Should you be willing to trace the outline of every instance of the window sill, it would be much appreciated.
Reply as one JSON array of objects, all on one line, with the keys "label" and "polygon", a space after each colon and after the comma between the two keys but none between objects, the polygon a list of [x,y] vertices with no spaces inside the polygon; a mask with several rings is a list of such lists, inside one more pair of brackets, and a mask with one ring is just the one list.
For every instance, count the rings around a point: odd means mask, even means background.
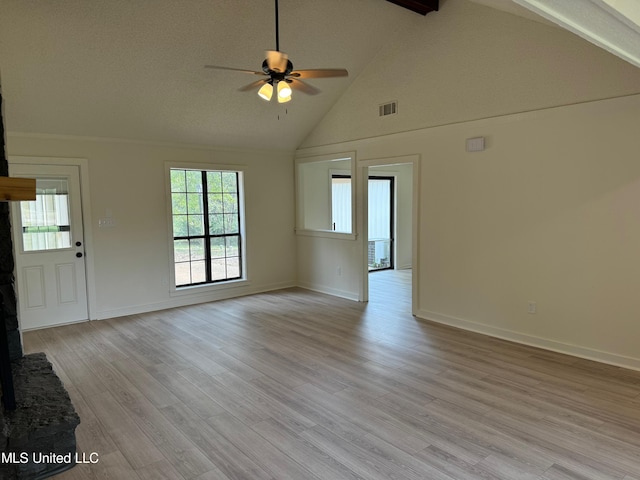
[{"label": "window sill", "polygon": [[342,233],[328,230],[312,230],[298,229],[294,232],[300,236],[308,236],[317,237],[338,239],[343,240],[357,240],[357,234]]},{"label": "window sill", "polygon": [[238,280],[234,280],[213,284],[208,284],[180,287],[175,287],[170,290],[170,296],[174,297],[194,295],[199,295],[247,286],[251,283],[245,279],[240,279]]}]

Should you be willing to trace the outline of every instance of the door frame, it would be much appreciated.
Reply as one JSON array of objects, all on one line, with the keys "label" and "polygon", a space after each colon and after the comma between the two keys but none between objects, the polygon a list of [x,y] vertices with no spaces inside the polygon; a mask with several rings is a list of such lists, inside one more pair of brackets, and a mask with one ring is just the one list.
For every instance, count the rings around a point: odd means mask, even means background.
[{"label": "door frame", "polygon": [[360,284],[359,301],[369,302],[368,257],[367,258],[368,247],[368,187],[369,167],[388,166],[407,164],[412,164],[412,288],[412,314],[416,316],[419,309],[419,273],[420,263],[418,243],[419,235],[419,206],[420,194],[419,190],[420,168],[420,154],[367,159],[358,160],[356,180],[357,209],[356,213],[357,221],[357,230],[360,234]]},{"label": "door frame", "polygon": [[[88,160],[83,158],[46,157],[30,156],[19,156],[9,155],[8,160],[10,171],[12,165],[31,165],[54,166],[73,166],[78,167],[80,180],[80,197],[82,208],[82,218],[84,239],[85,265],[85,272],[87,295],[87,303],[88,319],[92,320],[96,319],[95,310],[96,303],[95,280],[95,267],[93,259],[93,247],[94,243],[91,218],[91,208],[89,182]],[[14,259],[16,246],[14,244]],[[16,224],[12,218],[12,224]]]}]

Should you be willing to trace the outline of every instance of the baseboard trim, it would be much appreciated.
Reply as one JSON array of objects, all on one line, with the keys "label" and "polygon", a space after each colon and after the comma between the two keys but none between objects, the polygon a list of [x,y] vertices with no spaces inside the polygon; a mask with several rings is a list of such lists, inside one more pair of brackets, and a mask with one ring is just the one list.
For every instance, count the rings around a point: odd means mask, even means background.
[{"label": "baseboard trim", "polygon": [[358,294],[356,293],[348,292],[321,285],[311,284],[304,282],[299,282],[297,286],[304,289],[319,293],[326,294],[354,301],[359,301]]},{"label": "baseboard trim", "polygon": [[422,319],[502,339],[526,345],[573,356],[619,367],[640,371],[640,359],[601,351],[580,346],[563,343],[553,340],[513,331],[451,316],[420,309],[416,316]]},{"label": "baseboard trim", "polygon": [[217,291],[178,297],[173,297],[169,300],[153,303],[127,306],[122,308],[108,309],[99,311],[93,320],[100,320],[140,314],[173,308],[234,298],[289,288],[297,286],[295,282],[284,282],[280,283],[260,286],[242,287],[231,289],[225,289]]},{"label": "baseboard trim", "polygon": [[76,324],[86,322],[87,320],[88,319],[84,319],[80,320],[76,320],[67,322],[52,324],[54,325],[46,325],[28,328],[20,328],[21,333],[22,332],[26,332],[46,329],[51,328]]}]

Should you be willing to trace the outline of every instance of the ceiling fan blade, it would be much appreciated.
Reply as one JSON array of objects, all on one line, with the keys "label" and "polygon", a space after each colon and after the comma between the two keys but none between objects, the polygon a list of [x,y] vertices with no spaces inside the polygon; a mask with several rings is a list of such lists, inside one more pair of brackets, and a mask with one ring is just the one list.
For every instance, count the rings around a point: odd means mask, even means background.
[{"label": "ceiling fan blade", "polygon": [[288,55],[285,53],[278,51],[270,50],[266,50],[266,56],[267,64],[270,69],[277,72],[285,72],[287,67]]},{"label": "ceiling fan blade", "polygon": [[320,90],[296,78],[289,78],[287,81],[293,89],[298,90],[304,93],[311,95],[315,95],[321,92]]},{"label": "ceiling fan blade", "polygon": [[345,69],[307,69],[305,70],[296,70],[290,73],[290,76],[303,79],[314,78],[347,77],[349,72]]},{"label": "ceiling fan blade", "polygon": [[264,75],[264,72],[253,71],[251,70],[233,68],[220,66],[210,65],[205,65],[204,67],[206,68],[223,70],[234,71],[244,73],[259,75]]},{"label": "ceiling fan blade", "polygon": [[238,91],[245,92],[245,91],[249,91],[258,87],[262,85],[269,80],[266,78],[264,79],[255,81],[238,89]]}]

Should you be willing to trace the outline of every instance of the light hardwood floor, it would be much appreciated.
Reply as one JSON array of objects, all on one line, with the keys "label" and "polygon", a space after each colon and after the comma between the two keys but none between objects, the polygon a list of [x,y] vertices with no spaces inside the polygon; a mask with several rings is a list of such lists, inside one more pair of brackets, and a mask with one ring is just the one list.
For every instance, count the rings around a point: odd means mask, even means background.
[{"label": "light hardwood floor", "polygon": [[535,349],[418,320],[410,316],[409,272],[377,272],[371,275],[372,301],[366,305],[298,289],[292,289],[201,305],[26,333],[25,351],[45,351],[67,388],[82,421],[76,432],[80,451],[99,453],[99,464],[77,466],[57,479],[222,479],[279,480],[324,479],[515,480],[640,479],[640,373]]}]

